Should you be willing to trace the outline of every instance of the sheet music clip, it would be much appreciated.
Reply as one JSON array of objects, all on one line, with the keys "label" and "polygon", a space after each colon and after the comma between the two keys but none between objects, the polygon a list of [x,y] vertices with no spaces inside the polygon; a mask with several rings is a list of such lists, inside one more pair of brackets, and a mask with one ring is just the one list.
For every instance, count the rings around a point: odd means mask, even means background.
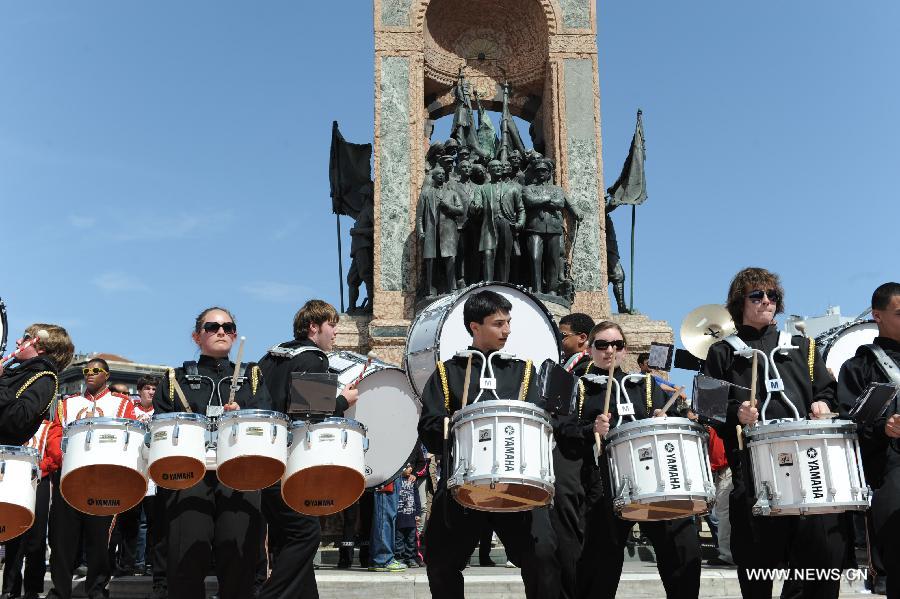
[{"label": "sheet music clip", "polygon": [[551,359],[547,359],[542,364],[538,375],[540,394],[545,404],[543,408],[555,415],[565,416],[569,414],[577,392],[577,378]]},{"label": "sheet music clip", "polygon": [[305,419],[320,420],[334,415],[336,407],[336,400],[341,391],[337,373],[291,373],[289,400],[287,408],[288,415],[294,418],[301,417]]},{"label": "sheet music clip", "polygon": [[741,402],[749,400],[750,392],[748,388],[743,387],[705,375],[698,375],[694,377],[691,410],[696,414],[701,423],[715,425],[724,425],[726,421],[727,407],[730,400]]},{"label": "sheet music clip", "polygon": [[872,427],[878,419],[885,416],[893,403],[894,414],[898,411],[897,400],[900,389],[895,385],[888,383],[872,383],[861,394],[849,414],[850,418],[858,424],[868,428]]}]

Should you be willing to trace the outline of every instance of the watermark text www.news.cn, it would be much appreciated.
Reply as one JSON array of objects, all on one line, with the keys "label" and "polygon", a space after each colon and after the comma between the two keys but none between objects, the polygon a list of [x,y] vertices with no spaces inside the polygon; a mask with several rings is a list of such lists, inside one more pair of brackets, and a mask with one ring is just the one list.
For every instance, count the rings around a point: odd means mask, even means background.
[{"label": "watermark text www.news.cn", "polygon": [[748,579],[752,581],[815,581],[824,582],[846,580],[850,582],[865,580],[868,576],[868,569],[848,569],[844,570],[837,568],[828,569],[806,568],[780,569],[768,568],[759,568],[755,569],[747,569]]}]

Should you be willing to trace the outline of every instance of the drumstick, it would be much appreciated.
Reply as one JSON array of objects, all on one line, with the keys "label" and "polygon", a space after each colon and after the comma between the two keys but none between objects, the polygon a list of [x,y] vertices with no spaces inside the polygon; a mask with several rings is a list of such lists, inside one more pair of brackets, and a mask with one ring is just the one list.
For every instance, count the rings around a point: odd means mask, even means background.
[{"label": "drumstick", "polygon": [[240,343],[236,360],[234,372],[233,371],[231,386],[229,395],[228,404],[232,404],[234,402],[237,389],[237,381],[240,369],[244,349],[244,345],[246,337],[242,336],[240,339]]},{"label": "drumstick", "polygon": [[677,386],[675,390],[672,395],[666,403],[662,408],[662,412],[665,414],[668,410],[675,402],[684,390],[684,386]]},{"label": "drumstick", "polygon": [[359,384],[363,377],[367,369],[374,359],[378,359],[377,355],[374,351],[370,351],[367,355],[367,359],[362,370],[359,375],[351,386],[355,386]]},{"label": "drumstick", "polygon": [[49,333],[44,329],[39,329],[34,338],[28,340],[15,350],[0,360],[0,366],[5,367],[10,362],[18,357],[19,353],[32,346],[49,339]]},{"label": "drumstick", "polygon": [[[604,415],[609,413],[613,375],[615,367],[615,361],[614,357],[611,361],[608,371],[608,375],[607,386],[605,396],[603,413]],[[603,450],[601,436],[596,431],[594,435],[598,450],[598,456],[602,454]]]},{"label": "drumstick", "polygon": [[[756,405],[757,382],[758,376],[758,355],[754,350],[751,365],[751,378],[750,401],[750,407],[755,409]],[[743,428],[739,423],[736,427],[738,445],[739,449],[743,450],[744,446]]]}]

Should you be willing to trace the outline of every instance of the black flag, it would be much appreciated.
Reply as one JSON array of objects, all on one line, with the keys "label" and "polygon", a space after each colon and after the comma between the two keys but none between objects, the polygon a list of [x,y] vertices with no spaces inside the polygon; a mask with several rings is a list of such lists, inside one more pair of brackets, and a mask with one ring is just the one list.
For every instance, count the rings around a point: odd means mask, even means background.
[{"label": "black flag", "polygon": [[645,156],[645,145],[642,121],[642,111],[638,109],[636,126],[629,153],[619,177],[613,185],[607,189],[607,194],[610,199],[610,207],[622,205],[640,205],[646,200],[647,196],[644,166]]},{"label": "black flag", "polygon": [[329,171],[333,212],[339,215],[345,215],[356,218],[362,207],[364,193],[371,181],[371,166],[372,144],[358,144],[347,142],[340,133],[336,120],[333,124]]}]

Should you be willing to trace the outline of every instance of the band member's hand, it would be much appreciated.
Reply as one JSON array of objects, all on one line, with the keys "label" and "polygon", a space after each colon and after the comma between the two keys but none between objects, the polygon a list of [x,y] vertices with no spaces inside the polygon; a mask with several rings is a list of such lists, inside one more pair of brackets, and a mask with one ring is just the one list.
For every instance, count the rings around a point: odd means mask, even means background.
[{"label": "band member's hand", "polygon": [[348,401],[348,407],[353,407],[358,400],[359,391],[357,387],[354,383],[344,388],[342,392],[343,397]]},{"label": "band member's hand", "polygon": [[664,418],[668,415],[661,409],[655,409],[653,413],[653,417],[662,417]]},{"label": "band member's hand", "polygon": [[832,415],[831,410],[827,403],[821,401],[817,401],[812,403],[810,407],[810,411],[814,419],[828,418]]},{"label": "band member's hand", "polygon": [[609,432],[610,428],[610,418],[609,414],[602,414],[597,416],[594,422],[594,432],[604,436]]},{"label": "band member's hand", "polygon": [[749,401],[745,401],[740,406],[738,413],[738,419],[741,424],[746,425],[755,424],[758,420],[758,409],[751,406]]},{"label": "band member's hand", "polygon": [[233,402],[229,403],[225,403],[223,407],[224,411],[233,411],[240,410],[241,408],[237,402]]},{"label": "band member's hand", "polygon": [[900,438],[900,415],[894,413],[887,421],[885,427],[885,433],[888,437],[893,438]]}]

